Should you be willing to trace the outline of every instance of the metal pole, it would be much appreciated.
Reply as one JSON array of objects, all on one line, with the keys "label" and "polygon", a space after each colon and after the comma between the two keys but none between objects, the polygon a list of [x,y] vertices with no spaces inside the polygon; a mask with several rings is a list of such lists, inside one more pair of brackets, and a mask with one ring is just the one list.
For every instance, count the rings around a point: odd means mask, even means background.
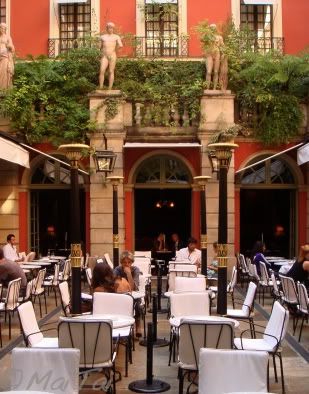
[{"label": "metal pole", "polygon": [[206,190],[205,185],[202,185],[202,188],[200,192],[201,217],[201,273],[206,276],[207,276],[207,227],[206,206]]},{"label": "metal pole", "polygon": [[113,261],[114,267],[118,266],[119,264],[119,238],[118,217],[118,186],[115,182],[115,184],[113,184]]},{"label": "metal pole", "polygon": [[149,322],[147,325],[147,370],[146,381],[147,385],[152,385],[153,383],[153,346],[154,336],[153,332],[154,332],[153,328],[153,323]]}]

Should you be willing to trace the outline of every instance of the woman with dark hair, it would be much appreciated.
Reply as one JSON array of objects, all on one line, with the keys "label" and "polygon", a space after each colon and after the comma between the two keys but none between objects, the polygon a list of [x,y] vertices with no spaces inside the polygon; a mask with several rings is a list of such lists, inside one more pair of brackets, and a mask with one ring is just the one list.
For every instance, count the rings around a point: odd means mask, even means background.
[{"label": "woman with dark hair", "polygon": [[256,265],[257,272],[260,277],[261,273],[260,266],[260,262],[266,263],[265,264],[267,268],[271,268],[271,264],[267,261],[263,253],[264,253],[266,249],[265,244],[261,241],[256,241],[253,248],[251,252],[251,259],[252,263]]},{"label": "woman with dark hair", "polygon": [[96,263],[96,264],[93,270],[92,287],[93,292],[99,292],[120,293],[124,293],[132,291],[128,282],[125,278],[117,277],[114,275],[113,271],[105,260],[101,263]]},{"label": "woman with dark hair", "polygon": [[289,277],[293,278],[295,282],[300,281],[298,282],[304,283],[308,290],[309,286],[309,244],[308,244],[301,246],[299,256],[296,261],[290,269],[286,275]]}]

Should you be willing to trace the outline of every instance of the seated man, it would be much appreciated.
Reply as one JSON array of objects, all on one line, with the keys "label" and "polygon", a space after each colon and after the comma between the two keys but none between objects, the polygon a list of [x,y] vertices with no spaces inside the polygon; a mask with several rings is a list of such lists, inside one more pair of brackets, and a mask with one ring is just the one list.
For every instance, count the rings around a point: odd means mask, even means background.
[{"label": "seated man", "polygon": [[0,247],[0,282],[5,286],[7,286],[9,282],[16,279],[21,278],[21,294],[23,294],[26,288],[27,284],[27,280],[25,274],[23,270],[19,265],[19,264],[13,261],[10,261],[4,258],[3,248],[2,250]]},{"label": "seated man", "polygon": [[23,261],[23,259],[19,257],[18,252],[17,254],[15,235],[13,234],[8,234],[7,239],[7,244],[3,247],[3,251],[4,257],[6,260],[14,261],[15,262],[19,262]]},{"label": "seated man", "polygon": [[179,253],[177,257],[177,260],[181,261],[182,260],[188,260],[193,264],[197,265],[197,267],[200,267],[201,263],[201,251],[195,247],[197,247],[197,241],[195,238],[191,237],[188,240],[188,246],[185,248],[180,249]]}]

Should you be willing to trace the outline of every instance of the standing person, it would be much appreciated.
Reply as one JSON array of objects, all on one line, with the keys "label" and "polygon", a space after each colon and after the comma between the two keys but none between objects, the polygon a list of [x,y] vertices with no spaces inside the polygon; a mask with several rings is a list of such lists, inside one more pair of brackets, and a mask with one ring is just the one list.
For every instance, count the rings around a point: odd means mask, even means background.
[{"label": "standing person", "polygon": [[309,244],[304,244],[306,245],[301,246],[300,250],[299,255],[296,261],[290,269],[286,275],[292,278],[296,282],[298,281],[305,284],[306,287],[309,288]]},{"label": "standing person", "polygon": [[4,257],[3,249],[0,248],[0,282],[7,286],[10,281],[21,278],[21,293],[23,294],[26,288],[27,284],[27,280],[25,274],[23,270],[19,265],[19,264],[13,261],[10,261]]},{"label": "standing person", "polygon": [[105,72],[108,67],[109,75],[109,84],[108,89],[111,90],[113,86],[114,80],[114,72],[116,64],[117,54],[116,52],[117,48],[122,48],[123,46],[120,36],[114,33],[115,24],[109,21],[106,26],[106,33],[100,37],[101,41],[101,51],[102,55],[101,60],[99,78],[99,86],[102,90],[104,84],[104,80]]},{"label": "standing person", "polygon": [[8,234],[7,239],[7,243],[3,248],[4,259],[15,262],[22,262],[24,258],[20,258],[17,252],[15,235],[13,234]]},{"label": "standing person", "polygon": [[5,90],[11,88],[12,84],[12,80],[14,72],[14,58],[13,58],[15,50],[11,37],[7,33],[7,26],[5,23],[1,23],[0,26],[0,90]]},{"label": "standing person", "polygon": [[255,264],[257,271],[257,272],[260,277],[261,273],[260,266],[260,262],[261,262],[265,263],[267,268],[271,268],[271,264],[267,261],[263,253],[264,253],[266,249],[265,244],[261,241],[256,241],[253,248],[251,252],[251,258],[252,264]]},{"label": "standing person", "polygon": [[177,259],[178,260],[188,260],[192,263],[190,264],[194,264],[198,267],[200,267],[201,263],[201,252],[197,247],[197,240],[191,236],[188,240],[187,245],[189,245],[185,248],[180,249]]}]

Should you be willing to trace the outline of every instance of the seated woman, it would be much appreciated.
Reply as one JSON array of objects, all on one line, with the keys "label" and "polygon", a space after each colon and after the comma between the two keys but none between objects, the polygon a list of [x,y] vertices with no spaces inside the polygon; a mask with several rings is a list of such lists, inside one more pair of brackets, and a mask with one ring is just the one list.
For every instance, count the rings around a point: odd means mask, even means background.
[{"label": "seated woman", "polygon": [[217,279],[218,275],[218,267],[217,254],[217,250],[218,246],[217,242],[214,242],[213,244],[213,248],[214,254],[213,259],[211,263],[207,268],[207,277],[211,279]]},{"label": "seated woman", "polygon": [[258,275],[261,276],[260,263],[261,262],[265,263],[267,269],[271,268],[271,264],[267,261],[263,253],[264,253],[266,249],[265,244],[261,241],[257,241],[254,246],[251,253],[251,257],[252,265],[253,263],[256,267]]},{"label": "seated woman", "polygon": [[309,244],[308,244],[301,246],[299,256],[296,261],[290,269],[286,275],[289,277],[294,278],[292,279],[296,282],[300,281],[298,282],[305,284],[306,287],[309,288]]},{"label": "seated woman", "polygon": [[115,276],[112,270],[106,261],[103,261],[103,263],[96,263],[96,264],[93,270],[92,287],[92,292],[102,292],[119,293],[123,293],[130,292],[131,288],[127,280],[123,278]]}]

